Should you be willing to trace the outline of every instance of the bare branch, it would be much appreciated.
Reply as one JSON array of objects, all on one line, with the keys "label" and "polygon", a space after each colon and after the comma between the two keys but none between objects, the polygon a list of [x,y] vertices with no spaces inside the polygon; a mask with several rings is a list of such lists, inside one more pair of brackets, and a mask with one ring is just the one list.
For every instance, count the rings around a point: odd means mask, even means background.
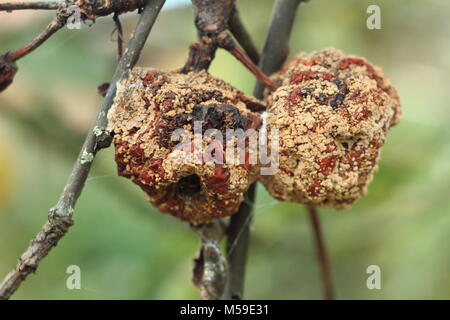
[{"label": "bare branch", "polygon": [[48,220],[41,231],[34,239],[19,261],[14,270],[9,273],[0,285],[0,299],[8,299],[18,288],[28,275],[36,270],[40,262],[67,232],[73,221],[72,217],[76,203],[81,193],[97,151],[110,145],[112,135],[106,130],[107,122],[107,113],[111,106],[116,92],[116,83],[127,77],[129,69],[135,65],[139,57],[140,53],[165,0],[148,0],[128,44],[128,48],[119,62],[98,115],[87,136],[71,174],[56,206],[50,210]]},{"label": "bare branch", "polygon": [[34,10],[55,10],[71,6],[72,5],[79,7],[83,19],[95,19],[96,17],[105,16],[115,13],[121,14],[127,12],[143,8],[145,1],[143,0],[113,0],[115,1],[107,0],[65,0],[63,1],[40,1],[36,2],[28,1],[24,1],[0,3],[0,11],[27,10],[27,9]]},{"label": "bare branch", "polygon": [[235,0],[192,0],[194,14],[195,16],[195,23],[197,28],[199,39],[206,38],[212,41],[216,40],[220,34],[228,28],[228,22]]},{"label": "bare branch", "polygon": [[193,283],[199,288],[202,299],[207,300],[216,300],[223,299],[227,283],[228,275],[228,264],[226,259],[221,252],[219,244],[224,234],[224,228],[222,220],[217,220],[212,223],[198,226],[191,226],[199,235],[201,239],[201,245],[197,257],[194,261],[193,279]]},{"label": "bare branch", "polygon": [[245,195],[245,200],[241,205],[237,213],[232,216],[231,218],[229,227],[227,231],[227,255],[229,263],[230,274],[229,278],[228,299],[239,300],[243,298],[245,279],[245,270],[247,259],[250,237],[250,227],[252,216],[253,205],[256,194],[256,183],[253,183]]},{"label": "bare branch", "polygon": [[[66,25],[69,18],[73,13],[70,9],[71,5],[79,7],[80,13],[80,17],[83,21],[87,19],[94,20],[98,17],[105,16],[114,13],[114,20],[117,26],[117,15],[123,13],[139,9],[144,5],[144,0],[125,0],[109,1],[79,0],[73,1],[68,0],[61,2],[59,2],[57,7],[55,7],[54,2],[46,4],[53,9],[57,9],[56,17],[32,42],[24,47],[12,52],[8,53],[9,58],[16,61],[31,52],[43,43],[52,35]],[[19,3],[16,4],[20,7],[24,7],[31,6],[32,3]],[[2,10],[2,6],[7,7],[11,7],[14,3],[7,3],[3,4],[0,4],[0,10]],[[45,6],[43,2],[38,2],[39,6]]]},{"label": "bare branch", "polygon": [[25,9],[40,10],[55,10],[59,8],[62,2],[60,1],[41,1],[35,2],[21,1],[19,2],[12,2],[0,3],[0,11],[27,10]]},{"label": "bare branch", "polygon": [[320,269],[321,277],[323,285],[324,292],[324,296],[326,300],[333,300],[333,285],[332,281],[330,260],[327,252],[322,233],[321,229],[320,220],[316,208],[307,206],[308,211],[311,222],[313,229],[314,237]]},{"label": "bare branch", "polygon": [[184,66],[180,71],[182,73],[187,73],[193,71],[198,72],[202,70],[208,70],[217,50],[217,45],[210,43],[195,43],[190,46],[188,58]]},{"label": "bare branch", "polygon": [[[229,298],[234,299],[242,299],[245,279],[245,268],[249,243],[250,225],[253,207],[253,203],[256,195],[256,186],[255,184],[250,187],[245,196],[249,200],[242,203],[238,212],[232,216],[227,236],[228,238],[228,252],[230,273]],[[296,14],[297,8],[301,0],[276,0],[272,13],[272,16],[263,52],[259,66],[265,74],[270,74],[280,68],[286,57],[286,49],[288,45],[289,37]],[[254,91],[255,97],[262,99],[264,86],[257,82]]]},{"label": "bare branch", "polygon": [[[254,74],[256,78],[271,88],[276,88],[277,84],[264,74],[258,67],[237,44],[228,31],[230,16],[233,10],[235,0],[192,0],[194,11],[196,25],[200,42],[205,46],[210,47],[214,53],[218,46],[228,51],[238,60],[246,66],[248,70]],[[195,48],[191,48],[191,56],[202,56],[202,53],[193,54],[192,49],[199,49],[199,47]],[[209,65],[211,61],[208,61],[208,67]],[[184,72],[187,68],[183,68]]]},{"label": "bare branch", "polygon": [[[264,73],[270,75],[281,68],[281,67],[289,53],[288,44],[290,35],[295,19],[298,6],[302,0],[276,0],[272,14],[271,22],[264,47],[260,63],[261,68]],[[264,87],[260,82],[255,88],[254,95],[259,98],[262,97],[262,94]]]},{"label": "bare branch", "polygon": [[193,9],[195,17],[195,23],[198,35],[199,43],[195,43],[190,46],[189,56],[185,66],[179,71],[185,73],[193,71],[207,70],[215,56],[216,51],[219,46],[219,35],[223,33],[227,29],[229,17],[235,0],[192,0]]},{"label": "bare branch", "polygon": [[118,57],[119,59],[122,57],[123,53],[123,30],[121,22],[118,14],[116,13],[113,15],[113,19],[116,26],[117,36],[118,53]]},{"label": "bare branch", "polygon": [[21,58],[28,54],[45,42],[46,40],[65,25],[68,18],[63,16],[59,16],[53,20],[32,42],[25,46],[15,51],[8,53],[8,55],[14,62]]},{"label": "bare branch", "polygon": [[140,10],[144,5],[147,2],[143,0],[113,0],[115,1],[107,0],[76,0],[72,3],[71,0],[65,0],[70,5],[74,5],[79,7],[82,20],[83,19],[87,19],[94,20],[98,17],[107,16],[111,14],[121,14],[139,9]]},{"label": "bare branch", "polygon": [[[78,7],[80,14],[80,19],[84,21],[88,19],[93,21],[98,17],[105,16],[114,13],[114,20],[119,30],[119,54],[122,48],[120,31],[120,23],[117,16],[123,13],[136,10],[141,10],[145,0],[117,0],[113,1],[107,0],[66,0],[58,3],[58,8],[52,3],[36,2],[37,6],[57,9],[56,16],[50,24],[29,44],[15,51],[3,53],[0,57],[0,92],[6,89],[12,83],[17,70],[16,61],[25,56],[40,46],[56,32],[66,25],[68,20],[73,14],[73,6]],[[19,2],[17,3],[8,3],[0,4],[0,10],[7,10],[15,5],[21,8],[32,8],[32,2]]]},{"label": "bare branch", "polygon": [[242,47],[249,57],[256,65],[259,63],[260,57],[259,53],[250,35],[242,22],[239,13],[235,5],[232,10],[229,22],[229,29],[238,42]]},{"label": "bare branch", "polygon": [[218,38],[218,45],[223,48],[230,52],[234,57],[247,67],[247,69],[255,75],[255,77],[265,85],[272,89],[276,89],[279,85],[273,81],[263,72],[261,70],[237,44],[234,40],[230,35],[230,34],[226,32],[222,32]]}]

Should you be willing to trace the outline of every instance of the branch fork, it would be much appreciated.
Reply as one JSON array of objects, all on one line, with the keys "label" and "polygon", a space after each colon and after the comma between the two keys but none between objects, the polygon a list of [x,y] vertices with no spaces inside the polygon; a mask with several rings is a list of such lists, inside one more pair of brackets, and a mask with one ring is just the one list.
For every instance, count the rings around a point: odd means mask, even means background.
[{"label": "branch fork", "polygon": [[[238,25],[239,20],[235,6],[235,0],[192,0],[195,17],[195,23],[197,28],[200,44],[191,48],[190,54],[194,56],[207,56],[208,54],[213,57],[217,48],[222,48],[228,51],[238,60],[246,66],[248,70],[254,74],[257,79],[273,90],[279,86],[259,69],[255,62],[249,57],[245,51],[240,48],[229,32],[229,22],[232,16],[234,17],[233,21],[234,31],[236,27],[244,28]],[[197,70],[201,67],[207,68],[212,60],[202,60],[201,66],[193,66],[188,64],[194,61],[200,61],[190,58],[187,65],[182,70]],[[192,51],[196,49],[202,52],[196,53]]]},{"label": "branch fork", "polygon": [[40,262],[67,232],[74,222],[73,217],[74,209],[90,171],[92,163],[98,150],[108,146],[111,141],[111,136],[107,129],[107,113],[112,105],[116,90],[116,83],[128,77],[128,70],[136,64],[146,40],[165,1],[161,0],[147,0],[134,31],[134,36],[129,40],[127,49],[119,62],[98,114],[88,133],[75,164],[57,204],[50,210],[47,222],[33,240],[19,260],[16,266],[5,278],[0,284],[0,300],[10,298],[29,274],[35,272]]},{"label": "branch fork", "polygon": [[[104,98],[100,111],[87,136],[71,174],[57,204],[49,211],[48,220],[20,258],[15,268],[8,274],[0,285],[0,299],[8,299],[19,287],[29,274],[36,271],[41,261],[68,231],[74,223],[73,216],[74,208],[83,188],[96,154],[100,149],[108,147],[111,143],[112,135],[107,129],[107,120],[106,115],[112,104],[116,91],[116,83],[128,77],[128,70],[136,64],[146,39],[165,1],[161,0],[119,0],[115,1],[103,0],[68,0],[64,2],[21,2],[0,4],[0,11],[31,9],[57,10],[56,17],[38,37],[26,46],[18,50],[0,55],[0,92],[10,84],[17,69],[15,62],[35,49],[66,24],[70,16],[66,8],[70,5],[79,5],[82,20],[90,20],[113,13],[119,34],[121,30],[118,14],[136,10],[143,12],[125,51],[121,57],[110,85],[103,87]],[[269,32],[261,59],[250,38],[239,19],[234,0],[192,0],[196,17],[196,24],[199,34],[199,43],[191,45],[188,61],[180,72],[207,70],[214,57],[217,48],[222,48],[228,51],[246,66],[257,78],[261,83],[255,87],[254,95],[260,99],[264,85],[274,90],[277,86],[267,75],[278,69],[286,56],[288,39],[297,7],[301,0],[276,0]],[[230,218],[229,225],[225,226],[223,220],[217,220],[210,224],[191,227],[199,234],[201,242],[197,257],[194,262],[193,283],[199,287],[202,299],[242,299],[252,211],[256,188],[254,183],[246,194],[246,198],[237,213]],[[314,230],[319,237],[317,214],[310,208]],[[225,235],[228,239],[226,256],[221,252],[219,244]],[[323,248],[318,248],[325,267],[327,263]],[[321,270],[325,282],[331,281],[327,271]],[[244,49],[237,44],[231,35],[230,30]],[[122,52],[120,40],[118,53]],[[259,59],[261,68],[255,66]],[[326,293],[331,296],[331,288]]]}]

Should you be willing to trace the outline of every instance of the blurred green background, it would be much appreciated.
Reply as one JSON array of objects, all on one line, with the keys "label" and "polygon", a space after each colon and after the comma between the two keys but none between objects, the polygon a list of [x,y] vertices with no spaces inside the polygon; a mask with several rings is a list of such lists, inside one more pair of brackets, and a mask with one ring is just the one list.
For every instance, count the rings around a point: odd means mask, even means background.
[{"label": "blurred green background", "polygon": [[[312,0],[300,7],[291,41],[291,54],[334,46],[348,53],[362,55],[383,68],[399,91],[404,111],[403,122],[389,133],[380,166],[368,194],[351,209],[346,211],[320,210],[330,256],[338,299],[450,299],[450,146],[448,77],[450,70],[449,16],[450,2],[443,0],[345,0]],[[0,279],[7,273],[45,221],[48,209],[55,204],[90,124],[101,103],[95,87],[111,78],[116,62],[116,47],[111,35],[114,26],[111,18],[101,18],[91,27],[84,25],[81,30],[62,30],[32,54],[19,61],[19,71],[13,85],[0,95]],[[195,299],[200,296],[191,282],[192,260],[198,246],[198,239],[188,226],[167,215],[159,214],[147,202],[137,186],[117,176],[112,149],[99,153],[75,212],[76,224],[12,298],[21,299]],[[321,299],[322,291],[310,225],[304,206],[276,202],[259,186],[246,283],[246,297],[257,299]],[[139,64],[166,69],[176,69],[184,63],[188,46],[196,37],[191,8],[187,6],[173,6],[163,11],[152,32]],[[32,39],[51,19],[51,12],[0,12],[0,52],[18,48]],[[273,1],[237,0],[242,18],[261,49]],[[247,93],[252,93],[254,77],[228,54],[220,50],[210,72],[230,82]],[[366,8],[371,4],[379,4],[382,15],[382,30],[366,29]],[[82,273],[81,290],[66,290],[66,270],[69,265],[79,265]],[[368,290],[366,285],[368,265],[380,265],[382,274],[382,290]],[[130,32],[136,20],[136,14],[122,17],[126,32]]]}]

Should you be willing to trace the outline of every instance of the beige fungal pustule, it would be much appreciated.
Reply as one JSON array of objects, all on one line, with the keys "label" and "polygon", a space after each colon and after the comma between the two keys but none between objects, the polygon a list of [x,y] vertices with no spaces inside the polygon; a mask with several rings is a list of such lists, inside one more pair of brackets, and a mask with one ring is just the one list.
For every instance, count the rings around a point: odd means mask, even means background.
[{"label": "beige fungal pustule", "polygon": [[377,169],[380,151],[385,141],[387,131],[400,120],[401,114],[399,99],[395,89],[384,76],[380,68],[373,66],[363,58],[346,55],[337,49],[327,49],[320,52],[302,53],[289,60],[283,69],[271,77],[281,85],[275,92],[266,92],[268,111],[267,125],[271,139],[270,130],[278,129],[280,137],[279,159],[279,170],[274,176],[262,176],[261,180],[271,194],[279,200],[293,202],[322,207],[347,208],[368,191],[367,187]]},{"label": "beige fungal pustule", "polygon": [[[228,216],[236,212],[243,199],[243,194],[257,178],[256,167],[248,162],[227,162],[225,145],[237,143],[235,139],[226,140],[226,129],[257,129],[260,125],[260,119],[249,109],[262,107],[261,102],[244,94],[223,81],[213,77],[205,72],[183,74],[152,69],[134,68],[127,80],[119,84],[114,104],[108,115],[110,129],[114,134],[114,142],[119,175],[128,178],[141,187],[150,200],[160,211],[169,213],[193,224],[206,223],[215,218]],[[208,129],[218,134],[222,134],[223,141],[216,135],[208,135]],[[195,131],[194,123],[201,124],[201,128]],[[244,155],[250,151],[245,145]]]}]

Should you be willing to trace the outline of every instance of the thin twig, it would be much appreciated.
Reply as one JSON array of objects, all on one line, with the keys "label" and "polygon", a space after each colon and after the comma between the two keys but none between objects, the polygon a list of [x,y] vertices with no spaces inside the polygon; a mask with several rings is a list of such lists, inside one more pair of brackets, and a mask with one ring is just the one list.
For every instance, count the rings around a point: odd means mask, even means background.
[{"label": "thin twig", "polygon": [[220,47],[225,49],[231,53],[235,58],[246,66],[248,70],[254,74],[257,79],[265,85],[274,90],[279,86],[271,79],[252,61],[245,51],[240,48],[231,36],[226,32],[224,32],[220,35],[218,43]]},{"label": "thin twig", "polygon": [[51,36],[65,25],[68,17],[59,16],[53,20],[32,42],[25,46],[15,51],[8,53],[8,55],[14,62],[21,58],[30,53],[42,44]]},{"label": "thin twig", "polygon": [[12,2],[0,3],[0,11],[26,10],[28,9],[37,10],[55,10],[59,8],[62,2],[60,1],[41,1],[35,2],[21,1],[19,2]]},{"label": "thin twig", "polygon": [[324,296],[326,300],[333,300],[333,287],[330,261],[323,238],[320,221],[316,208],[308,206],[308,211],[312,226],[313,230],[317,253],[318,260],[320,265],[321,280],[322,280],[324,292]]},{"label": "thin twig", "polygon": [[145,42],[163,5],[166,0],[148,0],[128,44],[128,48],[119,62],[100,110],[86,138],[68,181],[56,206],[50,210],[47,222],[40,233],[34,238],[28,248],[19,260],[15,268],[6,277],[0,285],[0,299],[8,299],[17,289],[30,273],[35,272],[40,262],[67,232],[69,227],[73,224],[73,217],[74,208],[83,188],[91,167],[94,157],[99,149],[109,146],[111,139],[111,135],[107,130],[107,113],[111,106],[116,92],[116,83],[127,77],[129,69],[135,65],[139,57]]},{"label": "thin twig", "polygon": [[113,20],[116,26],[117,36],[118,53],[118,57],[119,59],[122,57],[123,53],[123,30],[121,22],[118,14],[116,12],[113,16]]},{"label": "thin twig", "polygon": [[245,279],[245,270],[249,248],[250,234],[250,225],[252,217],[252,211],[256,193],[256,183],[254,183],[244,195],[245,201],[240,206],[238,212],[231,217],[230,224],[227,233],[227,255],[229,263],[229,276],[228,299],[239,300],[243,298]]},{"label": "thin twig", "polygon": [[227,260],[223,255],[219,246],[220,241],[224,235],[224,227],[221,220],[217,220],[212,223],[198,226],[192,226],[192,229],[198,233],[201,239],[201,243],[197,257],[194,261],[193,279],[193,283],[199,288],[202,299],[207,300],[219,300],[225,297],[224,296],[228,277],[228,265]]},{"label": "thin twig", "polygon": [[[288,55],[288,44],[291,32],[295,19],[298,6],[303,0],[276,0],[274,6],[271,19],[271,25],[268,32],[260,63],[261,68],[264,73],[269,75],[279,70]],[[256,97],[262,97],[262,94],[264,87],[260,82],[256,87],[254,93]]]},{"label": "thin twig", "polygon": [[238,42],[242,47],[252,61],[257,65],[258,65],[260,58],[259,53],[250,35],[246,29],[240,17],[238,9],[234,6],[230,17],[229,24],[229,29]]},{"label": "thin twig", "polygon": [[80,18],[84,20],[87,19],[94,20],[98,17],[107,16],[114,13],[121,14],[128,12],[137,10],[142,11],[141,10],[147,1],[145,0],[67,0],[62,1],[39,1],[35,2],[27,1],[12,2],[0,3],[0,11],[7,11],[31,9],[34,10],[63,10],[70,7],[78,7],[80,14]]},{"label": "thin twig", "polygon": [[[26,2],[10,3],[0,4],[0,10],[13,10],[14,6],[24,9],[38,9],[40,8],[57,9],[56,16],[50,24],[29,44],[15,51],[6,53],[10,60],[16,61],[31,52],[45,42],[52,35],[66,25],[67,21],[74,14],[70,7],[78,7],[80,15],[80,19],[84,21],[88,19],[94,20],[98,17],[106,16],[114,13],[115,17],[120,14],[142,8],[144,0],[123,0],[111,1],[107,0],[99,1],[91,1],[81,0],[71,1],[67,0],[59,2],[57,7],[53,2],[46,3],[44,2],[36,2],[36,8],[33,8],[33,3]],[[115,19],[116,24],[117,26],[117,20]]]},{"label": "thin twig", "polygon": [[[241,204],[239,211],[231,217],[230,225],[228,231],[227,240],[230,273],[229,298],[236,299],[243,299],[245,275],[245,268],[249,243],[250,225],[252,214],[253,204],[256,194],[256,186],[254,183],[247,192],[245,196],[248,200]],[[260,63],[260,68],[265,74],[269,74],[280,68],[286,57],[285,53],[287,48],[290,34],[296,14],[297,8],[301,0],[277,0],[272,11],[272,16]],[[255,97],[262,98],[264,86],[257,83],[254,90]]]}]

